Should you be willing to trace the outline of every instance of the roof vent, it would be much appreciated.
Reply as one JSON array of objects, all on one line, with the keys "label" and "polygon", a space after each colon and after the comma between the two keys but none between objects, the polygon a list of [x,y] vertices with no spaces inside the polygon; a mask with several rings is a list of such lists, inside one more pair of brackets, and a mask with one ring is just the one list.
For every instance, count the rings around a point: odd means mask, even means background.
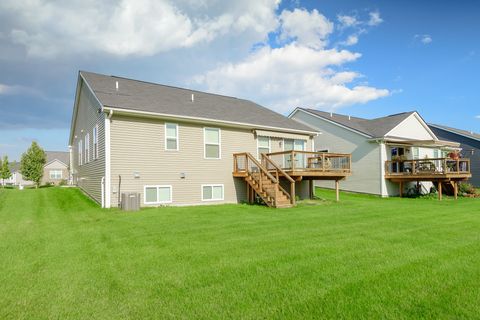
[{"label": "roof vent", "polygon": [[116,90],[117,92],[119,88],[119,84],[117,80],[116,82]]},{"label": "roof vent", "polygon": [[349,114],[348,119],[349,120],[351,120],[351,116]]},{"label": "roof vent", "polygon": [[191,102],[194,102],[194,95],[192,92],[191,97]]},{"label": "roof vent", "polygon": [[330,112],[330,117],[333,117],[333,112]]}]

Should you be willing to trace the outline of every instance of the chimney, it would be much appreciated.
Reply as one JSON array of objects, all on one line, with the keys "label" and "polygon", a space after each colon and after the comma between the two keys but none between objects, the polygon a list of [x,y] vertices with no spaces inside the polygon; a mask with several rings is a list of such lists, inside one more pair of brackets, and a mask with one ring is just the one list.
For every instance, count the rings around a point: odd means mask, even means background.
[{"label": "chimney", "polygon": [[191,102],[194,102],[194,95],[192,92],[191,97]]},{"label": "chimney", "polygon": [[119,89],[119,84],[117,80],[116,82],[116,91],[120,90]]}]

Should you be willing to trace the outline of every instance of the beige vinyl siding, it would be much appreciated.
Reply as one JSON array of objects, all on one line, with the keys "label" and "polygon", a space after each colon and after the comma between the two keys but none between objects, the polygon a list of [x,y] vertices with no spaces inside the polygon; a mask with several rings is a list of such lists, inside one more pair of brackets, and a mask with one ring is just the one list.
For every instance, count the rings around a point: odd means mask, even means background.
[{"label": "beige vinyl siding", "polygon": [[[100,105],[88,88],[82,81],[78,100],[77,113],[74,128],[74,138],[72,144],[72,171],[74,183],[99,203],[101,203],[101,181],[105,174],[105,114],[98,112]],[[84,138],[88,132],[90,138],[89,147],[90,160],[87,164],[82,160],[83,165],[79,165],[78,141],[83,140],[83,148],[85,148]],[[97,159],[93,159],[94,150],[93,135],[93,129],[98,123],[98,150],[99,154]],[[85,150],[82,150],[83,157],[85,158]]]},{"label": "beige vinyl siding", "polygon": [[[246,184],[244,179],[232,177],[233,165],[233,153],[248,152],[255,156],[257,152],[257,143],[254,133],[250,130],[219,126],[195,124],[186,122],[177,122],[179,151],[165,151],[165,136],[164,121],[158,119],[118,116],[114,114],[111,123],[111,164],[112,186],[112,208],[118,205],[119,176],[121,176],[120,192],[141,192],[141,201],[144,206],[144,185],[172,185],[172,205],[214,204],[219,203],[236,203],[246,199]],[[221,159],[204,159],[204,127],[221,129]],[[217,201],[202,201],[202,185],[220,185],[224,186],[224,199]],[[273,147],[279,145],[278,141],[272,138],[272,151],[280,151]],[[186,175],[184,179],[180,178],[182,174]],[[137,173],[139,178],[134,178]]]},{"label": "beige vinyl siding", "polygon": [[[331,152],[348,153],[352,153],[352,175],[345,180],[340,182],[340,188],[343,190],[381,195],[381,184],[384,179],[381,173],[380,152],[379,144],[373,142],[369,142],[367,137],[363,136],[322,119],[317,118],[300,111],[298,111],[291,117],[318,130],[323,133],[315,138],[315,150],[327,149]],[[317,186],[329,188],[334,188],[334,181],[316,181]]]},{"label": "beige vinyl siding", "polygon": [[[42,179],[42,184],[51,183],[57,184],[64,180],[68,181],[69,177],[68,167],[64,165],[61,161],[55,160],[50,163],[44,167],[44,171]],[[60,179],[51,179],[50,176],[50,171],[52,170],[61,170],[62,174],[62,178]]]}]

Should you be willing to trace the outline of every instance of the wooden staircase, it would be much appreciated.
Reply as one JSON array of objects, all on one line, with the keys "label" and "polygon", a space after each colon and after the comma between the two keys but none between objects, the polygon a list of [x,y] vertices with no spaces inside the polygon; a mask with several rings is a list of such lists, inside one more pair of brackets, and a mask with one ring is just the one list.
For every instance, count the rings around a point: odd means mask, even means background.
[{"label": "wooden staircase", "polygon": [[[238,154],[234,154],[234,176],[244,178],[247,184],[247,191],[249,202],[253,202],[253,195],[255,194],[259,196],[267,206],[277,208],[287,208],[295,205],[295,181],[290,177],[276,164],[266,156],[262,155],[262,164],[249,153],[242,153]],[[284,176],[290,183],[291,188],[290,195],[280,184],[280,175]]]},{"label": "wooden staircase", "polygon": [[283,208],[293,207],[292,206],[289,194],[280,187],[267,175],[262,172],[254,172],[248,174],[245,180],[249,185],[255,192],[265,203],[268,207]]}]

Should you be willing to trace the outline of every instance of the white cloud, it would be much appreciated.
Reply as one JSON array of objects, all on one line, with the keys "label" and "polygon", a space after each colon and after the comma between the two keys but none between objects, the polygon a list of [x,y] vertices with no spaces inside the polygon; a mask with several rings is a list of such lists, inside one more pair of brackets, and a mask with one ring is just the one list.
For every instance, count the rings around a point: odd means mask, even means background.
[{"label": "white cloud", "polygon": [[478,115],[474,118],[480,119],[480,115]]},{"label": "white cloud", "polygon": [[267,0],[261,1],[249,0],[238,2],[180,1],[174,2],[166,0],[123,0],[119,2],[100,2],[92,0],[46,3],[40,0],[30,0],[28,4],[17,0],[5,0],[0,3],[0,12],[16,17],[16,23],[7,33],[14,43],[25,46],[29,55],[44,57],[54,57],[63,53],[102,52],[120,56],[131,55],[147,56],[177,48],[191,47],[197,44],[211,41],[226,34],[233,36],[243,32],[252,33],[252,41],[262,41],[268,32],[276,28],[278,22],[275,12],[278,6],[278,0]]},{"label": "white cloud", "polygon": [[380,15],[379,11],[374,11],[369,13],[370,18],[368,22],[366,23],[370,26],[376,26],[382,23],[383,21],[383,20],[380,16]]},{"label": "white cloud", "polygon": [[416,34],[414,37],[414,39],[419,41],[424,44],[429,44],[433,41],[432,37],[428,34]]},{"label": "white cloud", "polygon": [[351,27],[353,27],[361,23],[355,18],[357,17],[346,15],[337,15],[337,19],[340,25],[340,29]]},{"label": "white cloud", "polygon": [[359,40],[357,35],[351,35],[346,39],[347,40],[341,43],[344,45],[349,46],[354,45],[358,43],[358,39]]},{"label": "white cloud", "polygon": [[310,12],[306,10],[297,8],[292,11],[287,10],[283,10],[280,16],[281,28],[281,39],[294,39],[299,44],[307,46],[312,48],[319,49],[323,48],[327,42],[327,37],[332,33],[334,24],[321,14],[315,9]]},{"label": "white cloud", "polygon": [[358,59],[362,55],[345,50],[339,51],[335,49],[319,50],[296,44],[289,44],[282,48],[263,47],[243,61],[235,64],[226,64],[197,77],[193,80],[199,85],[211,91],[237,96],[247,97],[264,104],[279,112],[286,112],[297,106],[304,106],[327,109],[334,109],[344,106],[371,101],[389,95],[389,90],[360,85],[346,86],[362,75],[355,72],[336,72],[332,68]]}]

